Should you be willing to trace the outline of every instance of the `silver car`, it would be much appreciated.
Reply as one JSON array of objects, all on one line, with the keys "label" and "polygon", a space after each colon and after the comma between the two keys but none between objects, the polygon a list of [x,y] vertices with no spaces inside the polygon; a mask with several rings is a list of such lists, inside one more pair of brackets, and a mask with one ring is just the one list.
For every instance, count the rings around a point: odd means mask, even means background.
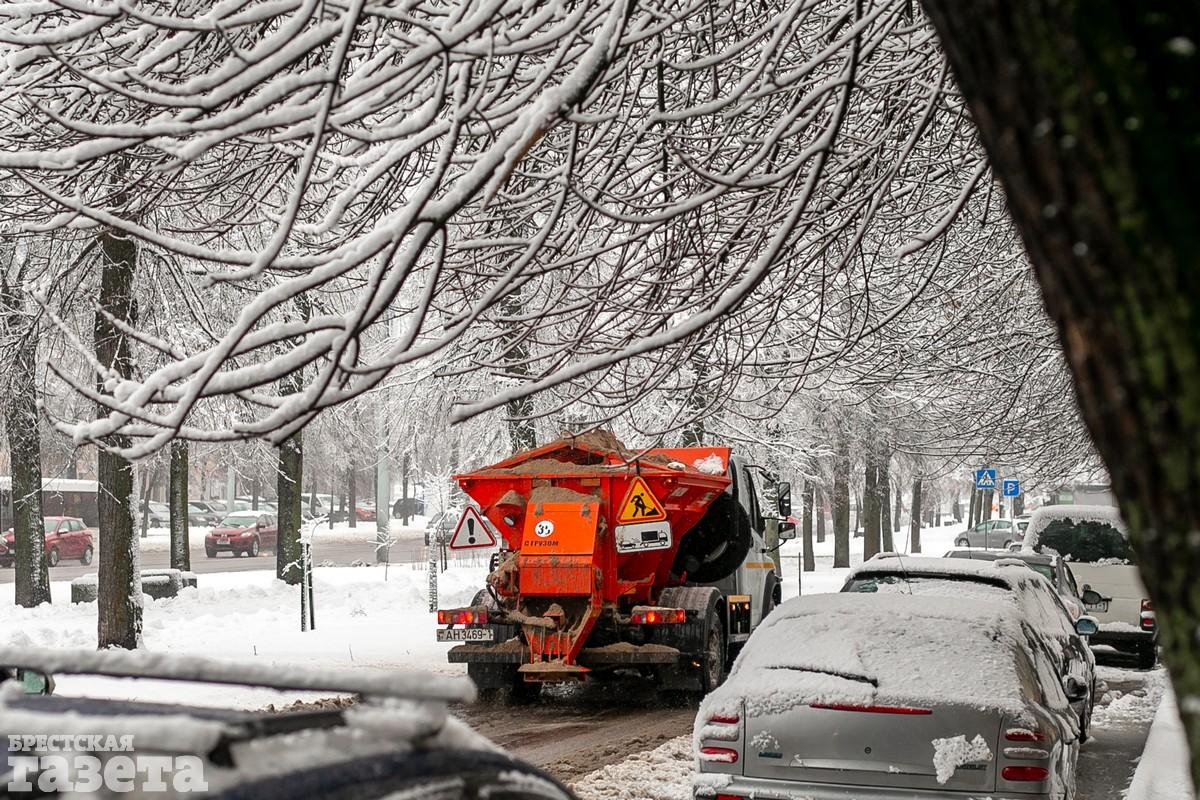
[{"label": "silver car", "polygon": [[799,597],[781,605],[751,636],[726,682],[702,702],[694,730],[699,770],[692,779],[695,798],[756,797],[843,800],[988,797],[997,800],[1069,798],[1074,794],[1079,731],[1068,697],[1084,688],[1059,678],[1038,637],[1031,637],[1012,604],[966,599],[950,603],[936,596],[843,593]]},{"label": "silver car", "polygon": [[970,547],[1005,550],[1011,545],[1022,542],[1024,537],[1024,527],[1010,519],[993,519],[982,521],[957,536],[955,540],[955,547]]}]

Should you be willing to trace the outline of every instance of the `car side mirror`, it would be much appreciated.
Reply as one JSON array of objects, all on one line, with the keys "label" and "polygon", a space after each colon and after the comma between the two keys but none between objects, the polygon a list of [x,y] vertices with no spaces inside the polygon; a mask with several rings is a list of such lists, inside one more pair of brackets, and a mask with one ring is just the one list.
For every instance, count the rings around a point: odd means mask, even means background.
[{"label": "car side mirror", "polygon": [[1086,684],[1074,675],[1068,675],[1063,677],[1063,690],[1069,702],[1076,702],[1086,699],[1088,691]]},{"label": "car side mirror", "polygon": [[778,537],[779,541],[788,541],[796,538],[797,534],[795,523],[785,520],[781,520],[778,525]]},{"label": "car side mirror", "polygon": [[1090,616],[1084,615],[1075,621],[1075,630],[1081,636],[1091,636],[1099,633],[1099,625],[1096,619]]},{"label": "car side mirror", "polygon": [[17,669],[17,678],[26,694],[41,695],[52,695],[54,685],[53,679],[48,675],[33,670]]},{"label": "car side mirror", "polygon": [[1101,604],[1103,601],[1103,597],[1097,592],[1085,586],[1081,595],[1080,598],[1085,605],[1090,606],[1095,606]]},{"label": "car side mirror", "polygon": [[[776,487],[777,495],[777,503],[778,515],[785,518],[791,515],[792,511],[791,494],[791,486],[790,482],[779,482]],[[782,537],[782,527],[781,529],[781,539]]]}]

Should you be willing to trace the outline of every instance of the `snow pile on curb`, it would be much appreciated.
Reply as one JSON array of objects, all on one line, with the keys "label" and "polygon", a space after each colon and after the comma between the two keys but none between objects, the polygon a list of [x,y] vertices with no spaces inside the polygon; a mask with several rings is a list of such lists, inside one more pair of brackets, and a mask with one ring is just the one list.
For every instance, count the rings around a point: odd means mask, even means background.
[{"label": "snow pile on curb", "polygon": [[692,800],[692,774],[694,767],[691,745],[691,735],[684,735],[671,740],[651,751],[634,755],[620,762],[606,766],[581,778],[571,787],[582,800]]},{"label": "snow pile on curb", "polygon": [[1143,754],[1124,800],[1194,800],[1195,794],[1190,775],[1190,755],[1186,735],[1180,719],[1174,695],[1170,688],[1166,687],[1150,730]]}]

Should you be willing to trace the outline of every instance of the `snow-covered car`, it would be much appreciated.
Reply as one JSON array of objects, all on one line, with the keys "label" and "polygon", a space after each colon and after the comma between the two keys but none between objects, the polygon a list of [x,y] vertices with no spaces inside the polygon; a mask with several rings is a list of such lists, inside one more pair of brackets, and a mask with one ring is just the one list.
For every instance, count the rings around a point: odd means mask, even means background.
[{"label": "snow-covered car", "polygon": [[1032,516],[1023,550],[1027,552],[1055,552],[1069,563],[1082,589],[1081,596],[1089,614],[1096,616],[1101,629],[1092,639],[1092,644],[1109,646],[1137,655],[1139,666],[1145,669],[1154,668],[1157,655],[1157,627],[1153,606],[1139,573],[1136,555],[1129,541],[1128,533],[1115,506],[1056,505],[1039,508]]},{"label": "snow-covered car", "polygon": [[803,596],[785,602],[751,635],[725,683],[702,701],[693,736],[700,770],[692,779],[696,798],[807,798],[814,800],[989,797],[998,800],[1072,797],[1081,735],[1067,695],[1087,691],[1072,680],[1061,682],[1040,637],[1030,636],[1018,610],[1009,604],[963,598],[951,604],[936,596],[896,594],[883,598],[867,594],[847,593]]},{"label": "snow-covered car", "polygon": [[448,703],[471,702],[476,692],[468,678],[364,669],[305,668],[292,665],[238,664],[201,658],[133,652],[0,648],[0,662],[51,676],[80,675],[175,681],[182,699],[197,683],[357,696],[357,701],[317,703],[295,711],[257,711],[8,692],[0,689],[0,739],[20,744],[0,765],[0,785],[29,784],[34,792],[49,769],[49,755],[89,769],[99,783],[82,792],[76,782],[87,778],[80,770],[58,775],[58,789],[89,796],[102,789],[154,797],[299,798],[438,798],[442,800],[573,800],[574,796],[553,778],[508,755],[448,713]]},{"label": "snow-covered car", "polygon": [[1086,615],[1074,620],[1056,591],[1044,577],[1018,559],[974,560],[902,556],[884,552],[848,573],[842,592],[923,594],[949,598],[1007,603],[1017,610],[1034,637],[1044,639],[1060,678],[1073,680],[1087,689],[1083,695],[1072,700],[1085,739],[1089,730],[1095,699],[1095,659],[1087,638],[1099,629],[1096,620]]},{"label": "snow-covered car", "polygon": [[1002,552],[967,549],[946,552],[945,557],[981,560],[1016,559],[1025,563],[1048,580],[1058,593],[1073,622],[1084,615],[1085,611],[1080,589],[1070,569],[1058,554],[1018,552]]},{"label": "snow-covered car", "polygon": [[424,540],[427,546],[445,541],[450,537],[463,513],[463,508],[452,508],[437,512],[428,518],[425,529]]},{"label": "snow-covered car", "polygon": [[[92,564],[94,553],[93,533],[79,517],[44,516],[43,520],[44,526],[44,542],[47,564],[51,567],[56,567],[62,559],[77,560],[84,565]],[[14,530],[8,529],[0,539],[0,567],[14,567],[16,558]]]}]

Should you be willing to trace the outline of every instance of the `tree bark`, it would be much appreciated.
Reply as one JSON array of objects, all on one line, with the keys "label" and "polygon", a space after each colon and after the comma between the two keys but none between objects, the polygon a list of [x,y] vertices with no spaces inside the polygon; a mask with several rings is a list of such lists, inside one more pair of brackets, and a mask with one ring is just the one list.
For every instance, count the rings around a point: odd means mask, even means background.
[{"label": "tree bark", "polygon": [[868,442],[865,461],[861,519],[864,527],[863,560],[867,560],[879,553],[881,548],[879,478],[879,455],[874,443]]},{"label": "tree bark", "polygon": [[882,551],[889,552],[895,551],[891,517],[890,457],[888,450],[882,450],[877,467],[877,494],[880,500],[879,515],[881,546]]},{"label": "tree bark", "polygon": [[191,570],[190,561],[188,506],[188,483],[189,475],[188,444],[186,440],[178,439],[171,443],[170,454],[168,499],[170,511],[170,568],[187,571]]},{"label": "tree bark", "polygon": [[[1200,173],[1200,60],[1200,19],[1192,2],[1129,3],[1118,0],[1004,1],[925,0],[1031,260],[1072,373],[1083,417],[1108,471],[1140,561],[1141,573],[1156,609],[1160,640],[1177,696],[1190,699],[1200,693],[1200,601],[1200,550],[1189,540],[1200,527],[1200,457],[1200,326],[1195,323],[1200,302],[1200,229],[1195,220],[1195,193]],[[1200,783],[1200,704],[1180,702],[1180,714],[1191,741],[1193,777]]]},{"label": "tree bark", "polygon": [[898,481],[895,486],[894,497],[894,504],[892,518],[892,529],[895,534],[901,532],[902,504],[902,488]]},{"label": "tree bark", "polygon": [[357,504],[356,483],[356,469],[352,463],[348,470],[347,487],[348,498],[347,509],[348,526],[352,528],[357,528],[357,521],[356,508]]},{"label": "tree bark", "polygon": [[301,579],[300,560],[300,538],[302,501],[303,451],[302,431],[297,431],[282,443],[279,449],[279,459],[277,477],[277,533],[276,562],[277,578],[291,585],[298,585]]},{"label": "tree bark", "polygon": [[971,489],[967,530],[973,529],[978,521],[977,516],[979,505],[978,499],[979,497],[979,491],[975,489]]},{"label": "tree bark", "polygon": [[806,481],[803,498],[802,547],[802,571],[811,572],[815,570],[815,562],[813,548],[813,519],[815,500],[815,485],[810,481]]},{"label": "tree bark", "polygon": [[834,481],[832,503],[832,519],[834,531],[834,568],[850,566],[849,558],[850,536],[849,520],[850,506],[849,488],[850,460],[848,440],[843,432],[839,432],[834,465]]},{"label": "tree bark", "polygon": [[[135,534],[134,468],[132,462],[108,448],[127,448],[131,442],[126,434],[114,434],[102,441],[98,457],[99,562],[98,569],[98,646],[102,649],[112,647],[135,649],[141,644],[142,624],[142,598],[139,563],[140,549]],[[98,363],[117,376],[128,380],[133,374],[130,340],[117,323],[133,326],[137,318],[133,287],[137,256],[136,243],[113,231],[107,230],[100,234],[103,262],[97,312],[94,321],[94,345]],[[104,415],[107,409],[100,407],[99,412]]]},{"label": "tree bark", "polygon": [[921,514],[922,492],[922,481],[919,476],[914,478],[912,485],[912,496],[910,514],[910,553],[917,554],[921,553]]},{"label": "tree bark", "polygon": [[[44,520],[41,500],[42,482],[36,372],[39,333],[36,321],[26,317],[22,290],[5,279],[2,289],[6,333],[14,343],[5,415],[6,434],[9,443],[15,560],[15,603],[26,608],[52,602],[45,548]],[[19,282],[24,271],[18,267],[14,282]]]},{"label": "tree bark", "polygon": [[824,494],[818,487],[815,491],[816,519],[816,542],[823,543],[826,538],[826,524],[825,511]]}]

